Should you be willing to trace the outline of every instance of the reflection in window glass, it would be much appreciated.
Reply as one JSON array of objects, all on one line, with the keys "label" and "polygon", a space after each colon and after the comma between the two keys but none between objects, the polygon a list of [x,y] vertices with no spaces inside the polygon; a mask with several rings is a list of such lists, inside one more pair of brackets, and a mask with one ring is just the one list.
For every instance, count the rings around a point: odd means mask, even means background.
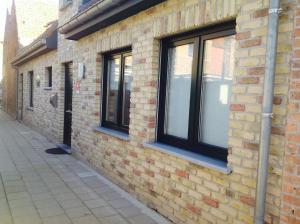
[{"label": "reflection in window glass", "polygon": [[205,41],[204,50],[204,56],[203,69],[202,82],[200,118],[201,128],[199,132],[199,137],[201,142],[222,147],[227,147],[228,126],[229,118],[230,95],[232,86],[232,79],[234,64],[234,50],[235,40],[234,36],[229,36],[227,37],[218,38]]},{"label": "reflection in window glass", "polygon": [[107,98],[107,102],[106,119],[107,121],[116,122],[117,122],[118,100],[119,87],[120,73],[120,58],[113,58],[108,61],[108,81]]},{"label": "reflection in window glass", "polygon": [[192,69],[193,53],[193,44],[188,44],[180,46],[169,49],[168,54],[167,82],[167,88],[165,116],[165,134],[187,139],[188,135],[188,131],[190,100]]},{"label": "reflection in window glass", "polygon": [[128,126],[129,124],[129,117],[130,101],[130,97],[132,85],[132,79],[133,81],[132,72],[132,56],[126,56],[124,60],[125,60],[124,65],[124,92],[123,99],[124,103],[123,112],[123,125]]}]

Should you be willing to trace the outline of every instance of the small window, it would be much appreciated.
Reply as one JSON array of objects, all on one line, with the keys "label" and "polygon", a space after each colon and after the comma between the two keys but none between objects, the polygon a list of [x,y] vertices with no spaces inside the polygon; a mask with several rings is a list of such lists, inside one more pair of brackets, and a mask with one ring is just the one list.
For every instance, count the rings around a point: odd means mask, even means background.
[{"label": "small window", "polygon": [[82,0],[81,4],[83,5],[88,3],[92,0]]},{"label": "small window", "polygon": [[34,75],[33,71],[30,71],[29,74],[29,107],[33,107],[33,99],[34,83]]},{"label": "small window", "polygon": [[133,76],[132,75],[132,57],[131,50],[123,50],[125,51],[109,54],[104,55],[103,97],[102,126],[122,131],[128,133],[130,118],[129,114],[130,106],[130,95],[131,93]]},{"label": "small window", "polygon": [[231,93],[234,62],[235,36],[234,25],[226,25],[202,32],[183,37],[163,41],[162,66],[160,92],[160,102],[158,122],[158,141],[172,145],[191,151],[213,157],[220,160],[227,161],[228,148],[227,144],[228,140],[228,130],[230,98]]},{"label": "small window", "polygon": [[46,70],[45,85],[45,87],[52,87],[52,67],[47,67]]}]

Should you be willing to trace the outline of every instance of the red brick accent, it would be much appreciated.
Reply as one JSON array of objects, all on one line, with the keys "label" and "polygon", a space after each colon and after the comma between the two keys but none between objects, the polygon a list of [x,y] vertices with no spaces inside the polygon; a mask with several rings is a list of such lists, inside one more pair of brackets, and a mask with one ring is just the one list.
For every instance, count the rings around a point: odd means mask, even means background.
[{"label": "red brick accent", "polygon": [[175,172],[177,176],[187,178],[189,177],[189,175],[186,171],[182,170],[180,170],[176,169],[176,172]]},{"label": "red brick accent", "polygon": [[188,203],[186,207],[188,210],[196,214],[201,215],[201,209],[192,204]]},{"label": "red brick accent", "polygon": [[240,201],[245,204],[252,206],[256,205],[255,204],[255,199],[249,196],[243,195],[240,196]]},{"label": "red brick accent", "polygon": [[219,202],[217,200],[204,196],[203,199],[204,202],[208,205],[212,207],[218,208],[219,206]]},{"label": "red brick accent", "polygon": [[283,198],[284,202],[288,202],[286,203],[293,205],[300,206],[300,199],[292,195],[284,195]]},{"label": "red brick accent", "polygon": [[243,104],[231,104],[230,106],[230,110],[233,111],[245,111],[245,105]]}]

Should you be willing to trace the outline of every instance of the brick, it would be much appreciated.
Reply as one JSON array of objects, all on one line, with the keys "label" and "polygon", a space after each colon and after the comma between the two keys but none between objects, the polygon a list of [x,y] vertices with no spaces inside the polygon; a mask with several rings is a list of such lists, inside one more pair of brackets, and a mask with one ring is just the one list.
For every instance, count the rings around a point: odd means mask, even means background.
[{"label": "brick", "polygon": [[261,45],[261,40],[260,38],[256,38],[256,39],[247,40],[241,41],[240,46],[242,48],[248,48]]},{"label": "brick", "polygon": [[281,127],[272,127],[271,132],[272,134],[284,136],[285,134],[285,129]]},{"label": "brick", "polygon": [[268,8],[266,8],[258,10],[253,13],[253,18],[255,18],[264,17],[268,15]]},{"label": "brick", "polygon": [[152,170],[148,169],[145,169],[145,174],[151,177],[154,177],[155,175],[155,174]]},{"label": "brick", "polygon": [[187,207],[187,209],[194,213],[198,215],[201,215],[201,209],[196,206],[192,204],[188,203],[186,207]]},{"label": "brick", "polygon": [[299,100],[300,98],[300,92],[298,91],[292,91],[290,95],[291,100],[292,99]]},{"label": "brick", "polygon": [[245,111],[245,105],[243,104],[231,104],[230,106],[230,110],[233,111]]},{"label": "brick", "polygon": [[248,149],[254,150],[258,150],[259,148],[259,144],[258,143],[244,142],[243,146]]},{"label": "brick", "polygon": [[219,207],[219,202],[217,200],[204,196],[203,199],[204,202],[208,205],[212,207],[217,208]]},{"label": "brick", "polygon": [[294,142],[296,142],[300,143],[300,135],[294,134],[296,135],[288,135],[288,140]]},{"label": "brick", "polygon": [[181,196],[181,192],[173,188],[169,188],[169,192],[175,196],[180,197]]},{"label": "brick", "polygon": [[161,169],[159,173],[160,175],[164,177],[168,177],[169,179],[170,175],[170,172],[166,171],[165,169]]},{"label": "brick", "polygon": [[129,154],[131,157],[137,158],[138,156],[136,152],[132,151],[130,151]]},{"label": "brick", "polygon": [[263,75],[265,71],[265,67],[253,67],[248,69],[248,73],[247,73],[248,75],[259,76]]},{"label": "brick", "polygon": [[251,32],[249,31],[245,32],[241,32],[236,34],[236,40],[241,40],[250,38],[251,34]]},{"label": "brick", "polygon": [[243,77],[239,79],[239,83],[242,84],[258,84],[259,82],[259,78],[257,77]]},{"label": "brick", "polygon": [[183,170],[180,170],[176,169],[176,172],[175,172],[177,176],[181,177],[188,178],[188,176],[189,176],[187,172]]},{"label": "brick", "polygon": [[155,164],[155,160],[149,157],[146,157],[146,162],[153,165]]},{"label": "brick", "polygon": [[245,195],[240,195],[240,201],[243,203],[254,207],[255,205],[255,199],[249,196]]}]

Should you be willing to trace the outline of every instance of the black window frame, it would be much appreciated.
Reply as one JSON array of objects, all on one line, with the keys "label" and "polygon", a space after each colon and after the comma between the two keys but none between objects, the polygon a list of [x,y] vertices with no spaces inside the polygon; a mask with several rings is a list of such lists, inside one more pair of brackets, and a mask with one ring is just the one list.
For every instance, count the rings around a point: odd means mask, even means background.
[{"label": "black window frame", "polygon": [[[101,126],[125,133],[128,134],[129,132],[129,125],[124,125],[122,124],[123,120],[124,100],[123,102],[124,92],[124,79],[125,61],[125,57],[130,56],[132,56],[132,50],[131,46],[126,48],[120,49],[113,51],[108,52],[103,54],[103,80],[102,103],[102,117]],[[119,79],[118,100],[117,107],[117,123],[106,120],[107,100],[108,88],[108,64],[109,60],[115,57],[120,55],[121,61],[121,73]],[[130,124],[130,119],[129,122]]]},{"label": "black window frame", "polygon": [[[221,37],[224,37],[237,34],[235,30],[236,25],[235,21],[229,21],[229,22],[205,28],[195,31],[163,39],[161,42],[162,49],[161,50],[161,57],[160,66],[161,64],[160,77],[158,118],[157,141],[189,151],[223,161],[227,162],[228,150],[227,148],[216,146],[199,142],[198,137],[200,126],[200,118],[201,109],[200,107],[201,101],[196,99],[201,99],[201,89],[204,49],[204,44],[205,40]],[[165,120],[167,81],[168,51],[170,47],[180,46],[189,43],[194,43],[193,60],[192,69],[190,102],[189,117],[188,136],[187,140],[174,136],[169,135],[164,133]]]},{"label": "black window frame", "polygon": [[33,108],[32,107],[34,106],[33,102],[33,98],[34,84],[34,73],[35,72],[31,71],[29,73],[29,107]]},{"label": "black window frame", "polygon": [[47,68],[46,66],[46,71],[47,81],[46,85],[47,84],[46,88],[47,87],[52,87],[52,76],[53,72],[52,74],[53,71],[52,66],[48,66]]}]

